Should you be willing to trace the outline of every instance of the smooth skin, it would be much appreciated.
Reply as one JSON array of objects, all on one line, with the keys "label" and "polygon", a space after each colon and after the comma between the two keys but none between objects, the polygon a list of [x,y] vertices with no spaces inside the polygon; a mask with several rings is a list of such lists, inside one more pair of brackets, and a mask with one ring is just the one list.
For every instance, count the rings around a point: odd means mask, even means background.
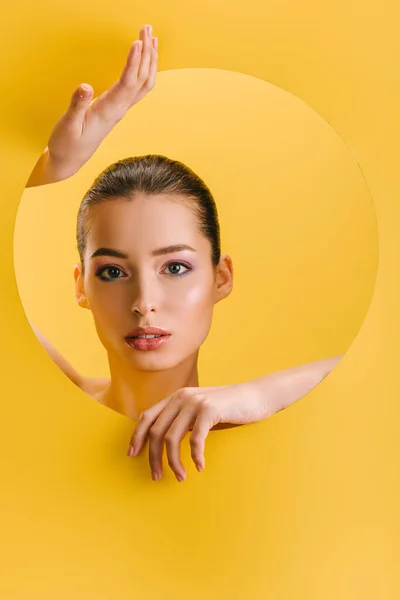
[{"label": "smooth skin", "polygon": [[92,102],[94,91],[92,87],[85,83],[75,89],[68,108],[56,125],[50,137],[47,147],[35,167],[27,183],[27,187],[42,185],[63,180],[73,175],[87,162],[107,135],[124,116],[128,110],[154,88],[158,62],[158,39],[152,35],[150,24],[140,30],[140,38],[131,45],[125,66],[119,79],[107,90]]},{"label": "smooth skin", "polygon": [[[205,467],[204,451],[206,438],[210,429],[218,429],[261,421],[283,409],[302,397],[326,377],[343,356],[336,356],[271,374],[249,382],[224,386],[204,387],[193,386],[181,387],[160,401],[148,406],[141,412],[128,449],[128,456],[137,456],[149,439],[149,460],[153,480],[158,481],[162,476],[162,457],[165,446],[169,465],[178,481],[183,481],[187,475],[180,456],[180,444],[187,432],[191,431],[190,440],[191,456],[199,472]],[[27,183],[27,187],[43,185],[66,179],[78,171],[90,158],[107,135],[124,116],[128,110],[154,88],[158,62],[158,39],[152,35],[151,25],[145,25],[140,31],[139,38],[131,46],[125,67],[120,77],[109,89],[93,101],[94,89],[87,84],[81,84],[73,93],[69,107],[55,126],[46,148],[35,167]],[[109,380],[84,378],[63,358],[38,330],[34,328],[35,333],[49,355],[70,379],[84,391],[97,400],[101,402],[109,385]],[[77,301],[84,307],[85,301],[77,287]]]},{"label": "smooth skin", "polygon": [[[170,395],[180,387],[199,387],[198,366],[198,353],[209,333],[215,304],[229,295],[232,289],[232,260],[226,255],[221,255],[217,269],[212,265],[210,241],[199,231],[197,217],[182,199],[172,200],[167,193],[142,198],[138,193],[131,201],[116,198],[111,202],[100,203],[90,213],[90,233],[87,237],[81,265],[75,267],[76,296],[80,305],[91,310],[98,337],[107,352],[111,381],[103,400],[106,405],[136,420],[141,412]],[[133,349],[126,341],[126,335],[138,326],[142,327],[157,326],[171,333],[168,341],[155,351],[142,352]]]}]

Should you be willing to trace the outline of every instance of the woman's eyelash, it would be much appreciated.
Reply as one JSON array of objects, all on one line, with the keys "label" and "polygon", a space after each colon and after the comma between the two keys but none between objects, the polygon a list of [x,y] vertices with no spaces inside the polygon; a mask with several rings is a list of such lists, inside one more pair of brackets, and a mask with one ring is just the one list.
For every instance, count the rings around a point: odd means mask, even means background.
[{"label": "woman's eyelash", "polygon": [[[104,265],[96,271],[95,275],[102,280],[107,282],[119,279],[126,277],[126,275],[122,269],[114,265]],[[188,274],[193,268],[188,264],[178,261],[171,261],[162,269],[162,273],[163,272],[170,267],[177,265],[181,267],[183,266],[186,270],[181,273],[173,273],[169,272],[168,274],[174,277],[181,277]],[[104,273],[113,269],[118,272],[123,274],[123,276],[110,277],[104,277]]]},{"label": "woman's eyelash", "polygon": [[189,265],[185,263],[177,261],[173,261],[169,263],[164,267],[163,271],[167,269],[173,265],[177,265],[185,267],[186,271],[185,271],[181,273],[167,273],[175,277],[181,277],[188,274],[192,269],[193,268]]},{"label": "woman's eyelash", "polygon": [[104,277],[104,273],[108,270],[114,269],[114,270],[124,274],[126,276],[124,272],[121,268],[114,265],[106,265],[99,268],[95,274],[95,275],[104,281],[111,281],[116,279],[120,279],[122,277]]}]

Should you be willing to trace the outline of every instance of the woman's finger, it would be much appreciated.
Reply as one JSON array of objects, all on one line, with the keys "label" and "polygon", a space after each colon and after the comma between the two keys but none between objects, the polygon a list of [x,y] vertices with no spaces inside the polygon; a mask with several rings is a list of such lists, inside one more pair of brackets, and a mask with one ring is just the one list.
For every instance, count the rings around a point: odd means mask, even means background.
[{"label": "woman's finger", "polygon": [[162,476],[162,459],[164,444],[164,438],[181,409],[177,402],[171,402],[162,412],[150,429],[149,434],[149,461],[153,480],[159,480]]},{"label": "woman's finger", "polygon": [[148,92],[154,88],[155,84],[156,76],[158,68],[158,42],[157,38],[153,38],[152,54],[151,59],[148,78],[145,82],[136,96],[132,100],[132,105],[140,101]]},{"label": "woman's finger", "polygon": [[136,456],[140,451],[144,444],[150,428],[167,405],[171,400],[171,395],[165,399],[154,405],[145,411],[141,413],[136,427],[131,438],[127,456]]},{"label": "woman's finger", "polygon": [[141,60],[141,56],[143,40],[136,40],[130,48],[125,66],[120,78],[106,91],[97,99],[96,106],[96,110],[104,119],[111,121],[121,119],[132,104],[132,98],[136,97],[141,87],[138,81],[138,72]]},{"label": "woman's finger", "polygon": [[143,28],[143,46],[141,60],[138,73],[138,78],[139,90],[143,84],[148,80],[149,74],[150,63],[152,55],[152,28],[149,24]]},{"label": "woman's finger", "polygon": [[139,34],[140,40],[135,40],[131,46],[128,55],[124,68],[120,77],[110,88],[97,98],[95,110],[105,121],[116,122],[122,119],[128,109],[137,101],[136,98],[143,84],[139,79],[139,70],[142,60],[143,50],[147,35],[147,26],[143,26]]},{"label": "woman's finger", "polygon": [[88,84],[84,83],[74,90],[71,99],[69,106],[64,116],[65,119],[69,121],[77,121],[75,120],[83,121],[84,116],[91,101],[93,97],[94,89]]},{"label": "woman's finger", "polygon": [[119,80],[120,88],[120,92],[122,89],[131,91],[136,88],[139,89],[137,81],[139,68],[141,61],[143,41],[141,40],[136,40],[132,45],[128,54],[127,61],[124,68]]},{"label": "woman's finger", "polygon": [[204,404],[199,412],[195,422],[190,436],[191,456],[199,472],[205,468],[205,460],[204,455],[205,445],[205,441],[211,428],[215,425],[215,419],[210,408],[209,410]]},{"label": "woman's finger", "polygon": [[178,481],[183,481],[186,477],[186,472],[181,460],[181,442],[191,426],[196,419],[196,411],[199,409],[194,405],[188,405],[182,410],[173,422],[165,436],[165,441],[168,460],[168,464],[175,474]]},{"label": "woman's finger", "polygon": [[149,70],[148,76],[146,81],[143,87],[148,91],[154,87],[158,66],[158,38],[153,36],[152,41],[151,52]]},{"label": "woman's finger", "polygon": [[120,78],[106,91],[97,98],[91,109],[93,113],[98,115],[104,122],[113,126],[124,117],[127,111],[143,97],[154,87],[157,68],[158,56],[157,43],[153,44],[153,37],[149,31],[151,31],[151,26],[144,26],[140,31],[140,40],[136,40],[132,45],[129,51],[126,63]]}]

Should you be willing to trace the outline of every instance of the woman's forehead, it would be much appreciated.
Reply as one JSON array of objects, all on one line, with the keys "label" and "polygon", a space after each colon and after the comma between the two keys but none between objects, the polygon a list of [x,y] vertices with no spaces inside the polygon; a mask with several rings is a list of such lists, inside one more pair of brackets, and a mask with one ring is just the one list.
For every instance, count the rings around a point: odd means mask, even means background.
[{"label": "woman's forehead", "polygon": [[89,225],[89,241],[92,245],[132,245],[141,247],[179,244],[199,244],[204,237],[199,231],[199,223],[190,204],[165,197],[154,196],[145,198],[141,197],[132,199],[112,199],[91,207],[88,215]]},{"label": "woman's forehead", "polygon": [[99,228],[109,228],[111,227],[124,229],[124,225],[128,224],[131,227],[139,228],[145,224],[148,228],[162,224],[176,227],[192,225],[196,229],[196,219],[193,212],[193,208],[183,203],[164,197],[155,196],[146,198],[141,197],[132,199],[115,199],[106,201],[94,206],[90,213],[89,219],[92,225],[96,225]]}]

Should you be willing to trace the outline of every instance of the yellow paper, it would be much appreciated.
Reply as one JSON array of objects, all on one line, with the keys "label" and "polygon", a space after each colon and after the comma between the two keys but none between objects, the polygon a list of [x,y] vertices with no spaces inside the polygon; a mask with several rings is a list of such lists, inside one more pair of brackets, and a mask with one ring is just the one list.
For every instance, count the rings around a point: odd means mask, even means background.
[{"label": "yellow paper", "polygon": [[[3,11],[1,104],[3,284],[1,294],[3,393],[1,529],[2,571],[0,590],[3,598],[147,598],[313,599],[398,598],[398,402],[397,398],[399,217],[398,150],[398,8],[391,5],[368,6],[361,2],[295,3],[152,2],[151,6],[118,0],[113,6],[72,2],[8,5]],[[324,382],[298,402],[264,422],[210,433],[206,442],[206,469],[199,474],[191,463],[187,439],[181,450],[188,478],[180,485],[168,469],[160,482],[151,481],[146,455],[130,460],[125,455],[133,423],[85,396],[52,364],[27,324],[32,317],[85,375],[103,374],[107,366],[87,315],[74,305],[72,281],[73,225],[81,191],[104,166],[121,157],[121,149],[128,154],[164,153],[190,164],[210,185],[220,209],[223,241],[242,273],[232,297],[218,306],[211,336],[200,361],[205,384],[233,382],[347,350],[346,355]],[[22,191],[56,119],[66,107],[74,87],[87,80],[99,95],[118,75],[129,46],[144,23],[152,23],[160,38],[160,85],[136,110],[142,117],[140,141],[123,148],[122,123],[76,178],[47,188]],[[272,337],[256,349],[232,344],[234,333],[222,339],[231,322],[243,324],[257,316],[263,301],[262,330]],[[260,183],[260,165],[250,161],[265,159],[276,148],[281,154],[281,169],[269,174],[269,191],[280,192],[289,209],[286,215]],[[261,255],[249,266],[255,236],[248,227],[263,231],[261,220],[271,213],[265,258],[269,263],[263,276],[251,270],[261,263]],[[235,109],[252,106],[247,127],[236,124],[247,168],[255,168],[249,182],[238,167]],[[321,168],[340,162],[336,198],[329,181],[307,176],[306,169],[318,160]],[[191,111],[204,105],[204,132],[198,123],[198,146],[183,131],[196,124]],[[296,225],[304,205],[313,217],[302,240]],[[290,297],[303,272],[308,279],[304,299]],[[163,126],[154,137],[145,123],[153,107],[155,121]],[[66,229],[51,232],[56,202]],[[312,202],[322,194],[331,211],[314,212]],[[254,207],[249,200],[245,215],[238,204],[249,184]],[[59,256],[53,256],[51,235],[64,235]],[[281,110],[282,128],[270,117],[266,99],[276,111]],[[293,139],[290,132],[308,116],[307,130]],[[259,134],[269,125],[275,143],[265,145]],[[306,149],[284,160],[286,148],[295,149],[295,139]],[[75,337],[78,330],[91,348],[89,358]],[[284,98],[297,114],[284,120]],[[187,114],[174,105],[188,93]],[[328,231],[333,245],[324,249],[322,231]],[[242,243],[235,233],[238,223],[246,225]],[[234,197],[232,230],[228,225],[231,193]],[[157,114],[163,98],[172,111]],[[254,286],[249,303],[247,292],[256,277],[261,293]],[[207,158],[205,134],[214,135]],[[36,215],[30,231],[23,215]],[[320,252],[312,257],[312,234]],[[297,184],[302,190],[297,204],[293,196]],[[23,253],[40,239],[32,256]],[[248,93],[227,98],[231,89]],[[269,274],[277,285],[270,296]],[[51,292],[48,307],[45,312],[43,298]],[[309,327],[314,318],[319,325],[314,332]],[[310,128],[322,138],[306,136]],[[295,170],[288,175],[283,170],[288,164]],[[224,163],[225,150],[233,164]]]}]

